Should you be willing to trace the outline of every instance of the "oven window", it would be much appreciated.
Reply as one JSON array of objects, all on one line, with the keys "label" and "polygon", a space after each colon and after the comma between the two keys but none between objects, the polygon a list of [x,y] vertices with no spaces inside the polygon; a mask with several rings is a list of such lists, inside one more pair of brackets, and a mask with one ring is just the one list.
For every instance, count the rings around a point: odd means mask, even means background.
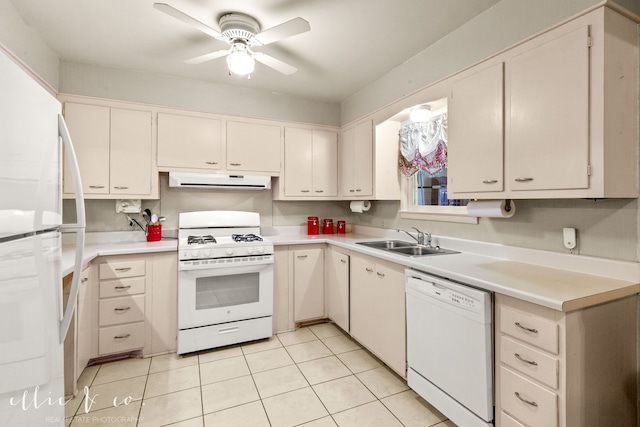
[{"label": "oven window", "polygon": [[196,310],[203,310],[259,302],[259,273],[246,273],[236,275],[205,277],[196,279]]}]

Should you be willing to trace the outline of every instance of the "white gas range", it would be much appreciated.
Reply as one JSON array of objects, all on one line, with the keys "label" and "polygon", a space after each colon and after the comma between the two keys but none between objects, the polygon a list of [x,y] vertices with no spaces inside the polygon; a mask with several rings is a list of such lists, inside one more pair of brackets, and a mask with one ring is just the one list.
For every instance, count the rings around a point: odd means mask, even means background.
[{"label": "white gas range", "polygon": [[259,235],[260,223],[259,213],[232,211],[202,211],[183,213],[179,215],[178,254],[179,258],[178,273],[178,354],[186,353],[269,337],[272,333],[273,295],[273,244]]}]

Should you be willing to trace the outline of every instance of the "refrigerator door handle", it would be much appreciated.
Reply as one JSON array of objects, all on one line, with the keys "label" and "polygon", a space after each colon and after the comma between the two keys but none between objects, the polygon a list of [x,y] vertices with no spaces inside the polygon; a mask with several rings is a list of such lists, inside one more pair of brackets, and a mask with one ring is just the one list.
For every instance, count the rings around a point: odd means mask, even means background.
[{"label": "refrigerator door handle", "polygon": [[76,247],[75,262],[71,287],[66,308],[60,322],[60,343],[63,343],[69,328],[72,317],[74,312],[77,299],[80,275],[81,275],[84,254],[85,224],[86,226],[84,199],[82,191],[82,184],[77,160],[70,136],[65,122],[63,117],[59,113],[58,118],[58,131],[64,147],[68,167],[70,168],[74,186],[76,211],[76,224],[62,224],[59,229],[63,232],[71,232],[76,233]]}]

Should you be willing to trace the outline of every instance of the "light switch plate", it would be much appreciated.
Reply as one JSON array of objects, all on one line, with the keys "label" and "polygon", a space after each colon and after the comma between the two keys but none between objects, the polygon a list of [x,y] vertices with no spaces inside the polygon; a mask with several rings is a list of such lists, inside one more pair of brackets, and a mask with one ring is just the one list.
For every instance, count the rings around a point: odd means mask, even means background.
[{"label": "light switch plate", "polygon": [[576,229],[574,228],[563,228],[563,241],[564,247],[570,250],[575,248],[576,246]]}]

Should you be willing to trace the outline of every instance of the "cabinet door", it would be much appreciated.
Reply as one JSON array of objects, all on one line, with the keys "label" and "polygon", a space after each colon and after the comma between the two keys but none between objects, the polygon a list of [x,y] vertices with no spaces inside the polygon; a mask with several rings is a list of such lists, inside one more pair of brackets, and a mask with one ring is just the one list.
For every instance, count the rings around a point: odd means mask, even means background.
[{"label": "cabinet door", "polygon": [[152,144],[152,129],[151,112],[111,108],[111,121],[110,174],[110,194],[133,194],[146,195],[151,194]]},{"label": "cabinet door", "polygon": [[217,170],[222,168],[222,120],[162,113],[158,113],[158,154],[157,159],[159,167],[195,168]]},{"label": "cabinet door", "polygon": [[500,63],[454,83],[448,105],[448,182],[449,192],[473,192],[504,191],[504,146],[503,119],[504,115],[503,100],[503,83],[504,79],[503,64]]},{"label": "cabinet door", "polygon": [[373,135],[372,122],[368,121],[344,132],[341,150],[341,195],[345,197],[370,196],[373,192]]},{"label": "cabinet door", "polygon": [[377,301],[377,295],[375,295],[375,264],[357,256],[351,256],[350,263],[350,331],[351,335],[364,345],[372,350],[372,346],[377,341],[376,336],[377,332],[374,325],[374,318],[381,313],[376,313]]},{"label": "cabinet door", "polygon": [[274,275],[273,300],[274,304],[273,313],[273,332],[277,333],[292,330],[294,326],[293,314],[291,308],[293,302],[290,300],[289,267],[289,252],[288,247],[275,246],[274,251]]},{"label": "cabinet door", "polygon": [[309,250],[299,250],[293,251],[294,273],[294,320],[297,322],[312,319],[324,317],[324,285],[323,262],[323,249],[311,249]]},{"label": "cabinet door", "polygon": [[514,57],[508,64],[510,84],[510,134],[507,141],[510,152],[509,159],[510,163],[509,184],[512,190],[577,189],[588,188],[589,116],[589,66],[588,27],[586,26]]},{"label": "cabinet door", "polygon": [[284,148],[285,152],[284,161],[284,191],[286,196],[311,196],[313,188],[313,174],[312,170],[313,158],[313,134],[311,130],[294,128],[286,128]]},{"label": "cabinet door", "polygon": [[227,169],[230,170],[280,173],[281,133],[279,126],[229,121],[227,124]]},{"label": "cabinet door", "polygon": [[92,320],[93,304],[94,298],[98,298],[94,294],[94,285],[91,281],[91,266],[81,272],[78,294],[77,317],[77,375],[79,376],[87,365],[92,356],[92,339],[98,332]]},{"label": "cabinet door", "polygon": [[327,309],[328,317],[337,325],[345,331],[349,332],[349,256],[333,250],[326,250],[326,273],[327,299]]},{"label": "cabinet door", "polygon": [[[110,154],[110,112],[108,107],[69,103],[65,103],[65,118],[74,147],[82,179],[83,193],[88,194],[109,194],[109,176],[110,168],[109,164]],[[73,182],[69,170],[65,167],[64,178],[64,193],[73,194]]]},{"label": "cabinet door", "polygon": [[319,196],[337,196],[337,135],[335,132],[316,130],[312,130],[313,139],[312,150],[313,167],[312,165],[313,187],[313,194]]}]

